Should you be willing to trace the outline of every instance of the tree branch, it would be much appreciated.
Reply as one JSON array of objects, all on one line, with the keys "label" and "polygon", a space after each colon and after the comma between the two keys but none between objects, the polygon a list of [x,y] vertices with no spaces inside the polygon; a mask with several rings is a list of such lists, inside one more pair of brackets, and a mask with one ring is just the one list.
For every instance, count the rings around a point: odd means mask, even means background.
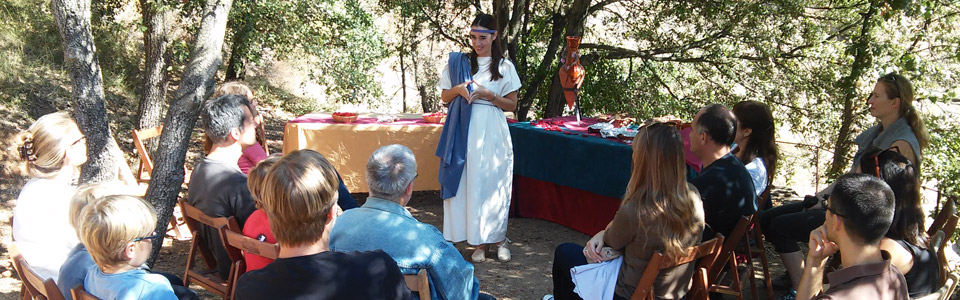
[{"label": "tree branch", "polygon": [[418,6],[421,12],[426,18],[442,36],[451,41],[465,48],[470,47],[470,45],[461,39],[458,39],[452,36],[445,32],[444,27],[437,21],[432,18],[425,10],[422,6]]},{"label": "tree branch", "polygon": [[587,15],[591,15],[597,11],[604,8],[607,5],[623,1],[624,0],[603,0],[589,7],[587,11]]}]

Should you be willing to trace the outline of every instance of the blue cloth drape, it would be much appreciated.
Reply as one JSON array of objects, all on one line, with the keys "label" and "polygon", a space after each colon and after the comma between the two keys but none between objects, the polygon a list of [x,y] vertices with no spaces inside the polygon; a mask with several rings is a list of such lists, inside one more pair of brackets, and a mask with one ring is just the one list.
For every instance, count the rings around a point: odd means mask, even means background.
[{"label": "blue cloth drape", "polygon": [[[435,154],[441,159],[439,173],[439,181],[441,185],[441,193],[443,199],[455,197],[466,161],[466,150],[469,126],[471,115],[471,105],[461,96],[456,96],[449,105],[447,116]],[[448,62],[448,68],[452,87],[472,79],[470,60],[467,53],[450,52]],[[472,92],[473,88],[467,84],[467,91]]]}]

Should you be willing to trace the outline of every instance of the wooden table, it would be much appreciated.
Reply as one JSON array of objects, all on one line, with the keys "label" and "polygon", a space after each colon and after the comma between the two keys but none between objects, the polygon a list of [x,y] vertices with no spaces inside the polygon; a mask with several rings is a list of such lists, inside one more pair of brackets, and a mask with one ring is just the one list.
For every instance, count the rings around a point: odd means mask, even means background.
[{"label": "wooden table", "polygon": [[410,148],[416,157],[418,168],[418,176],[414,183],[414,191],[440,190],[438,176],[440,159],[434,154],[444,125],[425,123],[420,114],[400,114],[398,121],[390,123],[378,123],[375,114],[362,115],[353,123],[338,123],[333,121],[330,113],[317,113],[301,116],[288,122],[284,128],[283,154],[302,149],[312,149],[325,156],[339,172],[347,188],[352,192],[369,192],[365,177],[365,168],[370,155],[379,147],[392,144],[401,144]]}]

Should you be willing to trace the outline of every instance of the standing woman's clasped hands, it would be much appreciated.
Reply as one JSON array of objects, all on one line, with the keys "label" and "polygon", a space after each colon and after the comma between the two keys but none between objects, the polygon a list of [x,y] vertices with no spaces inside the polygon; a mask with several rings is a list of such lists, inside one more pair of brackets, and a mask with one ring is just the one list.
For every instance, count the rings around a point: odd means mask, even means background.
[{"label": "standing woman's clasped hands", "polygon": [[477,86],[467,99],[468,103],[472,103],[474,101],[479,99],[481,100],[485,100],[493,102],[493,100],[497,96],[492,92],[482,86],[478,85]]},{"label": "standing woman's clasped hands", "polygon": [[475,83],[475,81],[473,80],[469,80],[457,85],[451,89],[455,91],[457,95],[461,96],[466,100],[469,102],[467,103],[471,102],[471,94],[469,90],[468,91],[467,86]]}]

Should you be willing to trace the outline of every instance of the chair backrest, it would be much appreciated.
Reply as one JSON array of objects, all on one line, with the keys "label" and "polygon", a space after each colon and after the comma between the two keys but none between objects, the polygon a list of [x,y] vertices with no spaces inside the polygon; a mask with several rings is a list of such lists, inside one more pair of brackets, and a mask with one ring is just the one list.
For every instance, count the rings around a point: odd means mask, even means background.
[{"label": "chair backrest", "polygon": [[15,244],[8,245],[8,251],[14,262],[14,268],[18,273],[24,287],[21,291],[28,293],[27,297],[20,297],[23,298],[37,299],[58,300],[64,300],[64,297],[55,283],[51,278],[44,279],[37,273],[32,268],[28,262],[24,258]]},{"label": "chair backrest", "polygon": [[[233,290],[234,278],[228,277],[226,281],[222,280],[219,276],[217,269],[218,264],[212,252],[207,243],[198,233],[202,225],[210,226],[212,228],[218,228],[225,227],[233,231],[239,231],[239,226],[233,217],[212,217],[205,214],[197,208],[180,199],[179,203],[184,220],[193,237],[187,259],[187,263],[185,268],[184,281],[185,286],[192,282],[197,284],[215,294],[219,295],[225,299],[231,299],[231,294]],[[202,270],[193,270],[194,266],[194,258],[198,252],[203,260],[208,269]],[[227,248],[225,242],[220,244],[226,249]]]},{"label": "chair backrest", "polygon": [[734,252],[739,244],[741,244],[746,235],[753,218],[756,214],[749,216],[742,216],[732,231],[729,236],[725,237],[724,241],[716,260],[712,262],[711,267],[707,269],[708,279],[712,282],[718,279],[725,266],[728,261],[735,265],[736,264],[735,259]]},{"label": "chair backrest", "polygon": [[768,184],[766,188],[758,197],[756,201],[757,201],[758,207],[758,211],[760,211],[768,209],[767,205],[772,203],[766,200],[770,198],[772,189],[773,188],[772,184]]},{"label": "chair backrest", "polygon": [[248,253],[253,254],[270,259],[277,259],[278,257],[280,248],[278,244],[269,243],[248,237],[238,232],[229,230],[226,226],[220,228],[221,237],[225,242],[227,251],[233,260],[235,258],[242,260],[243,253]]},{"label": "chair backrest", "polygon": [[144,182],[149,181],[141,176],[145,173],[149,176],[152,172],[154,166],[150,157],[149,152],[144,143],[145,140],[157,137],[162,133],[163,125],[155,127],[139,130],[132,130],[133,141],[140,158],[140,162],[139,169],[136,175],[137,180],[140,182]]},{"label": "chair backrest", "polygon": [[421,300],[431,300],[429,281],[426,269],[420,269],[416,275],[403,275],[408,288],[413,292],[418,292]]},{"label": "chair backrest", "polygon": [[[224,240],[225,248],[232,262],[231,270],[228,281],[234,282],[242,275],[246,272],[247,267],[243,255],[244,252],[257,255],[274,260],[278,258],[280,248],[278,244],[273,244],[261,241],[245,236],[238,232],[229,230],[226,225],[219,228],[221,240]],[[231,293],[235,299],[235,284]]]},{"label": "chair backrest", "polygon": [[[653,285],[661,270],[670,268],[690,263],[698,259],[709,257],[713,258],[710,263],[714,260],[717,253],[718,255],[724,239],[719,233],[715,238],[694,246],[684,249],[684,254],[678,257],[671,257],[658,251],[651,256],[633,295],[630,300],[639,300],[654,299]],[[707,283],[703,282],[694,284],[694,286],[705,288]],[[693,281],[701,280],[698,276],[694,276]],[[705,266],[701,265],[697,269]],[[700,262],[704,262],[705,259]]]},{"label": "chair backrest", "polygon": [[71,294],[74,300],[99,300],[101,299],[93,295],[86,291],[85,290],[82,284],[71,288]]},{"label": "chair backrest", "polygon": [[[956,216],[956,210],[955,205],[953,199],[948,199],[938,213],[929,227],[927,233],[929,236],[933,236],[939,230],[944,229],[947,222],[950,218]],[[947,235],[948,239],[951,235]],[[946,230],[943,232],[947,233]]]}]

